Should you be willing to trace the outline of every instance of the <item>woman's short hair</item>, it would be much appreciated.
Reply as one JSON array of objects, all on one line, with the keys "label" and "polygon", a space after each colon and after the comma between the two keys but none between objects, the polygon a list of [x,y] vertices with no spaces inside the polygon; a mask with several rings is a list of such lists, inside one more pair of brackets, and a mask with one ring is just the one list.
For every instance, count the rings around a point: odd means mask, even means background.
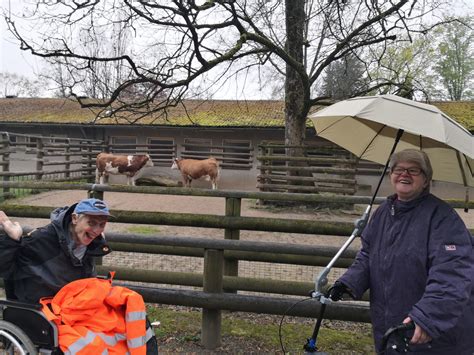
[{"label": "woman's short hair", "polygon": [[432,181],[433,170],[429,158],[425,152],[423,151],[412,149],[405,149],[407,150],[400,151],[392,154],[390,161],[391,172],[397,164],[401,162],[409,162],[417,164],[420,167],[428,182]]}]

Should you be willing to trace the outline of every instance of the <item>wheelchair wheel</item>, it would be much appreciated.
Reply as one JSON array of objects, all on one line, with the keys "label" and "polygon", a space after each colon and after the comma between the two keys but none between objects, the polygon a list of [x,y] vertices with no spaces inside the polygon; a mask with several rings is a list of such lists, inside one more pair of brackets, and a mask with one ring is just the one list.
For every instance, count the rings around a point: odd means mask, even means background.
[{"label": "wheelchair wheel", "polygon": [[35,346],[28,336],[18,327],[11,323],[6,321],[0,320],[0,355],[36,355],[37,351]]}]

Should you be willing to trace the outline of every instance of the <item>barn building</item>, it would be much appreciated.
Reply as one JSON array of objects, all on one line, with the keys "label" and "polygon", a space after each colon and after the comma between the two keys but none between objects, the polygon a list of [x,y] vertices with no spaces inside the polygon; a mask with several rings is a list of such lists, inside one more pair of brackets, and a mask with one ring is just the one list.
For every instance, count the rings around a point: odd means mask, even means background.
[{"label": "barn building", "polygon": [[[179,173],[170,169],[174,156],[204,158],[210,155],[218,157],[221,162],[221,175],[219,189],[256,190],[256,185],[259,162],[257,158],[261,145],[269,142],[284,143],[284,103],[280,101],[232,101],[218,100],[208,101],[198,100],[186,101],[184,106],[172,108],[165,114],[157,114],[147,117],[134,124],[108,117],[97,120],[95,114],[89,110],[80,108],[78,104],[70,100],[62,99],[5,98],[0,100],[0,131],[20,134],[12,139],[24,140],[33,145],[38,136],[57,138],[78,138],[103,140],[114,146],[117,153],[140,153],[149,145],[160,146],[159,152],[150,154],[154,163],[152,174],[158,173],[167,175],[179,181]],[[474,102],[452,103],[447,102],[437,104],[442,110],[472,130],[474,126],[472,115],[474,108]],[[435,183],[433,190],[443,197],[464,198],[465,192],[462,187],[443,183]],[[367,195],[378,179],[377,174],[356,176],[359,188],[356,193]],[[306,144],[318,146],[333,145],[318,137],[309,121],[306,131]],[[200,181],[192,185],[198,187],[209,187],[209,182]],[[383,186],[381,194],[389,192],[388,186]]]}]

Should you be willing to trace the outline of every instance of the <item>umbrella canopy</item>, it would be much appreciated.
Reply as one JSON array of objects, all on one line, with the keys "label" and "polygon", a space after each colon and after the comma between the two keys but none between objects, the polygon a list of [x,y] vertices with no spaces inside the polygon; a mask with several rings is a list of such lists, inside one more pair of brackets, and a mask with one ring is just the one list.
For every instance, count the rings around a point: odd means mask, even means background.
[{"label": "umbrella canopy", "polygon": [[392,95],[378,95],[380,96],[357,97],[336,103],[309,116],[314,123],[317,135],[333,142],[354,154],[359,158],[379,163],[385,164],[392,149],[397,133],[401,128],[404,132],[395,150],[418,149],[425,151],[429,157],[433,168],[433,179],[462,184],[466,186],[474,187],[473,171],[474,167],[474,142],[473,135],[463,127],[434,106],[417,102]]}]

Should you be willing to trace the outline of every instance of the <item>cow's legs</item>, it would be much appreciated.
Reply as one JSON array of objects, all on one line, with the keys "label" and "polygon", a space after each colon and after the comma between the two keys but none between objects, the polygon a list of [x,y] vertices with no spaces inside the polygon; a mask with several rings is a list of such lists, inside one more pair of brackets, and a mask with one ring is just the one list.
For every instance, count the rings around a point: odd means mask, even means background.
[{"label": "cow's legs", "polygon": [[136,185],[134,183],[133,177],[127,175],[127,184],[128,186],[132,186]]},{"label": "cow's legs", "polygon": [[211,178],[212,188],[213,190],[217,189],[217,179],[213,178],[212,180]]}]

